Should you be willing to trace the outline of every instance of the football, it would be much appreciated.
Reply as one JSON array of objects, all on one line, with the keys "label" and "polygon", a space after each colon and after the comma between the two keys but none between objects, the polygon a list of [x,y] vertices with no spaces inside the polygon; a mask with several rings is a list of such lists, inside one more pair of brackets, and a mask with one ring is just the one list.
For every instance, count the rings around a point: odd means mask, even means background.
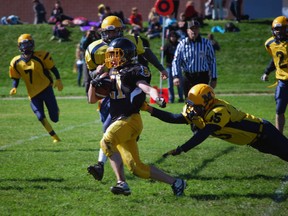
[{"label": "football", "polygon": [[112,83],[109,75],[108,74],[104,74],[100,76],[101,85],[95,87],[95,93],[98,98],[101,99],[106,97],[109,96],[110,93],[112,88]]}]

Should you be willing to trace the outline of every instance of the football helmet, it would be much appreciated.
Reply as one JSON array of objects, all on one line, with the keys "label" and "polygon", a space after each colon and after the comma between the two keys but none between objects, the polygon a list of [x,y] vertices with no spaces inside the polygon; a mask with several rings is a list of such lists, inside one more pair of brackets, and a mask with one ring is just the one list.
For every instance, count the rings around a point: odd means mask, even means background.
[{"label": "football helmet", "polygon": [[283,16],[279,16],[274,19],[272,23],[272,33],[274,37],[278,40],[282,41],[287,39],[287,26],[288,22],[287,21],[287,17]]},{"label": "football helmet", "polygon": [[106,51],[105,56],[105,64],[107,68],[117,67],[126,65],[127,63],[131,63],[137,60],[137,54],[136,47],[133,42],[132,43],[129,39],[123,38],[117,38],[112,41]]},{"label": "football helmet", "polygon": [[210,86],[206,84],[197,84],[190,89],[188,93],[188,96],[186,100],[187,107],[186,112],[189,115],[193,114],[198,115],[203,117],[206,111],[213,103],[215,98],[215,94],[213,88]]},{"label": "football helmet", "polygon": [[29,34],[23,34],[19,36],[18,41],[18,47],[20,52],[26,55],[32,54],[34,50],[34,41],[31,35]]},{"label": "football helmet", "polygon": [[112,40],[123,36],[124,25],[122,21],[119,17],[115,16],[107,16],[102,22],[100,32],[102,40],[103,40],[106,42],[111,42]]}]

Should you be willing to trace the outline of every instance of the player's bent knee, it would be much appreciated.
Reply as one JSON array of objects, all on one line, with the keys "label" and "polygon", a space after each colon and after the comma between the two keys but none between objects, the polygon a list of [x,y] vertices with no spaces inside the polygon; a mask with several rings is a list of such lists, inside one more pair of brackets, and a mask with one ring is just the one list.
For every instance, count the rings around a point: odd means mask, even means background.
[{"label": "player's bent knee", "polygon": [[112,143],[108,142],[103,139],[100,141],[100,146],[104,154],[108,157],[112,156],[113,152],[114,152],[112,147]]},{"label": "player's bent knee", "polygon": [[140,177],[141,178],[147,179],[150,178],[150,166],[146,165],[142,163],[138,163],[138,164],[134,162],[130,162],[128,165],[128,169],[136,176]]}]

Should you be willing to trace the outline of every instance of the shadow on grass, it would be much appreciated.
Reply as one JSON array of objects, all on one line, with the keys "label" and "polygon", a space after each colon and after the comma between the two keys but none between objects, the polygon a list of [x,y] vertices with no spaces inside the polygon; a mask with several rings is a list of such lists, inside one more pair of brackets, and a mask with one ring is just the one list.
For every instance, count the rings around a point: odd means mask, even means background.
[{"label": "shadow on grass", "polygon": [[190,195],[189,197],[193,199],[195,199],[199,201],[207,201],[222,200],[226,200],[232,198],[243,198],[262,199],[269,198],[273,200],[274,202],[278,203],[283,202],[287,200],[288,196],[287,194],[277,195],[278,194],[261,193],[257,194],[253,193],[241,194],[235,193],[232,193],[228,194],[219,195],[207,194],[198,194]]}]

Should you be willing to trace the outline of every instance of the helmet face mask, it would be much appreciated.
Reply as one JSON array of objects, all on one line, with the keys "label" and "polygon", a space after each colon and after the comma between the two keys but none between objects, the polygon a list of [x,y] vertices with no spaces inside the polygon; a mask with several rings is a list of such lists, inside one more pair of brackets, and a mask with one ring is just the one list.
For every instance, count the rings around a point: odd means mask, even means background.
[{"label": "helmet face mask", "polygon": [[23,34],[19,36],[18,41],[18,47],[20,52],[26,55],[29,55],[33,53],[34,49],[34,41],[31,35],[29,34]]},{"label": "helmet face mask", "polygon": [[123,38],[117,38],[110,43],[108,49],[106,50],[105,57],[105,64],[107,68],[110,68],[115,67],[115,68],[126,65],[126,64],[135,62],[136,59],[137,61],[137,56],[136,47],[130,40]]},{"label": "helmet face mask", "polygon": [[272,23],[272,33],[274,37],[278,40],[282,41],[287,39],[287,24],[288,26],[287,18],[284,16],[280,16],[276,18],[275,18]]},{"label": "helmet face mask", "polygon": [[115,16],[108,16],[102,21],[100,35],[101,33],[101,38],[106,42],[110,42],[115,39],[123,36],[123,33],[124,25],[122,21],[119,17]]}]

